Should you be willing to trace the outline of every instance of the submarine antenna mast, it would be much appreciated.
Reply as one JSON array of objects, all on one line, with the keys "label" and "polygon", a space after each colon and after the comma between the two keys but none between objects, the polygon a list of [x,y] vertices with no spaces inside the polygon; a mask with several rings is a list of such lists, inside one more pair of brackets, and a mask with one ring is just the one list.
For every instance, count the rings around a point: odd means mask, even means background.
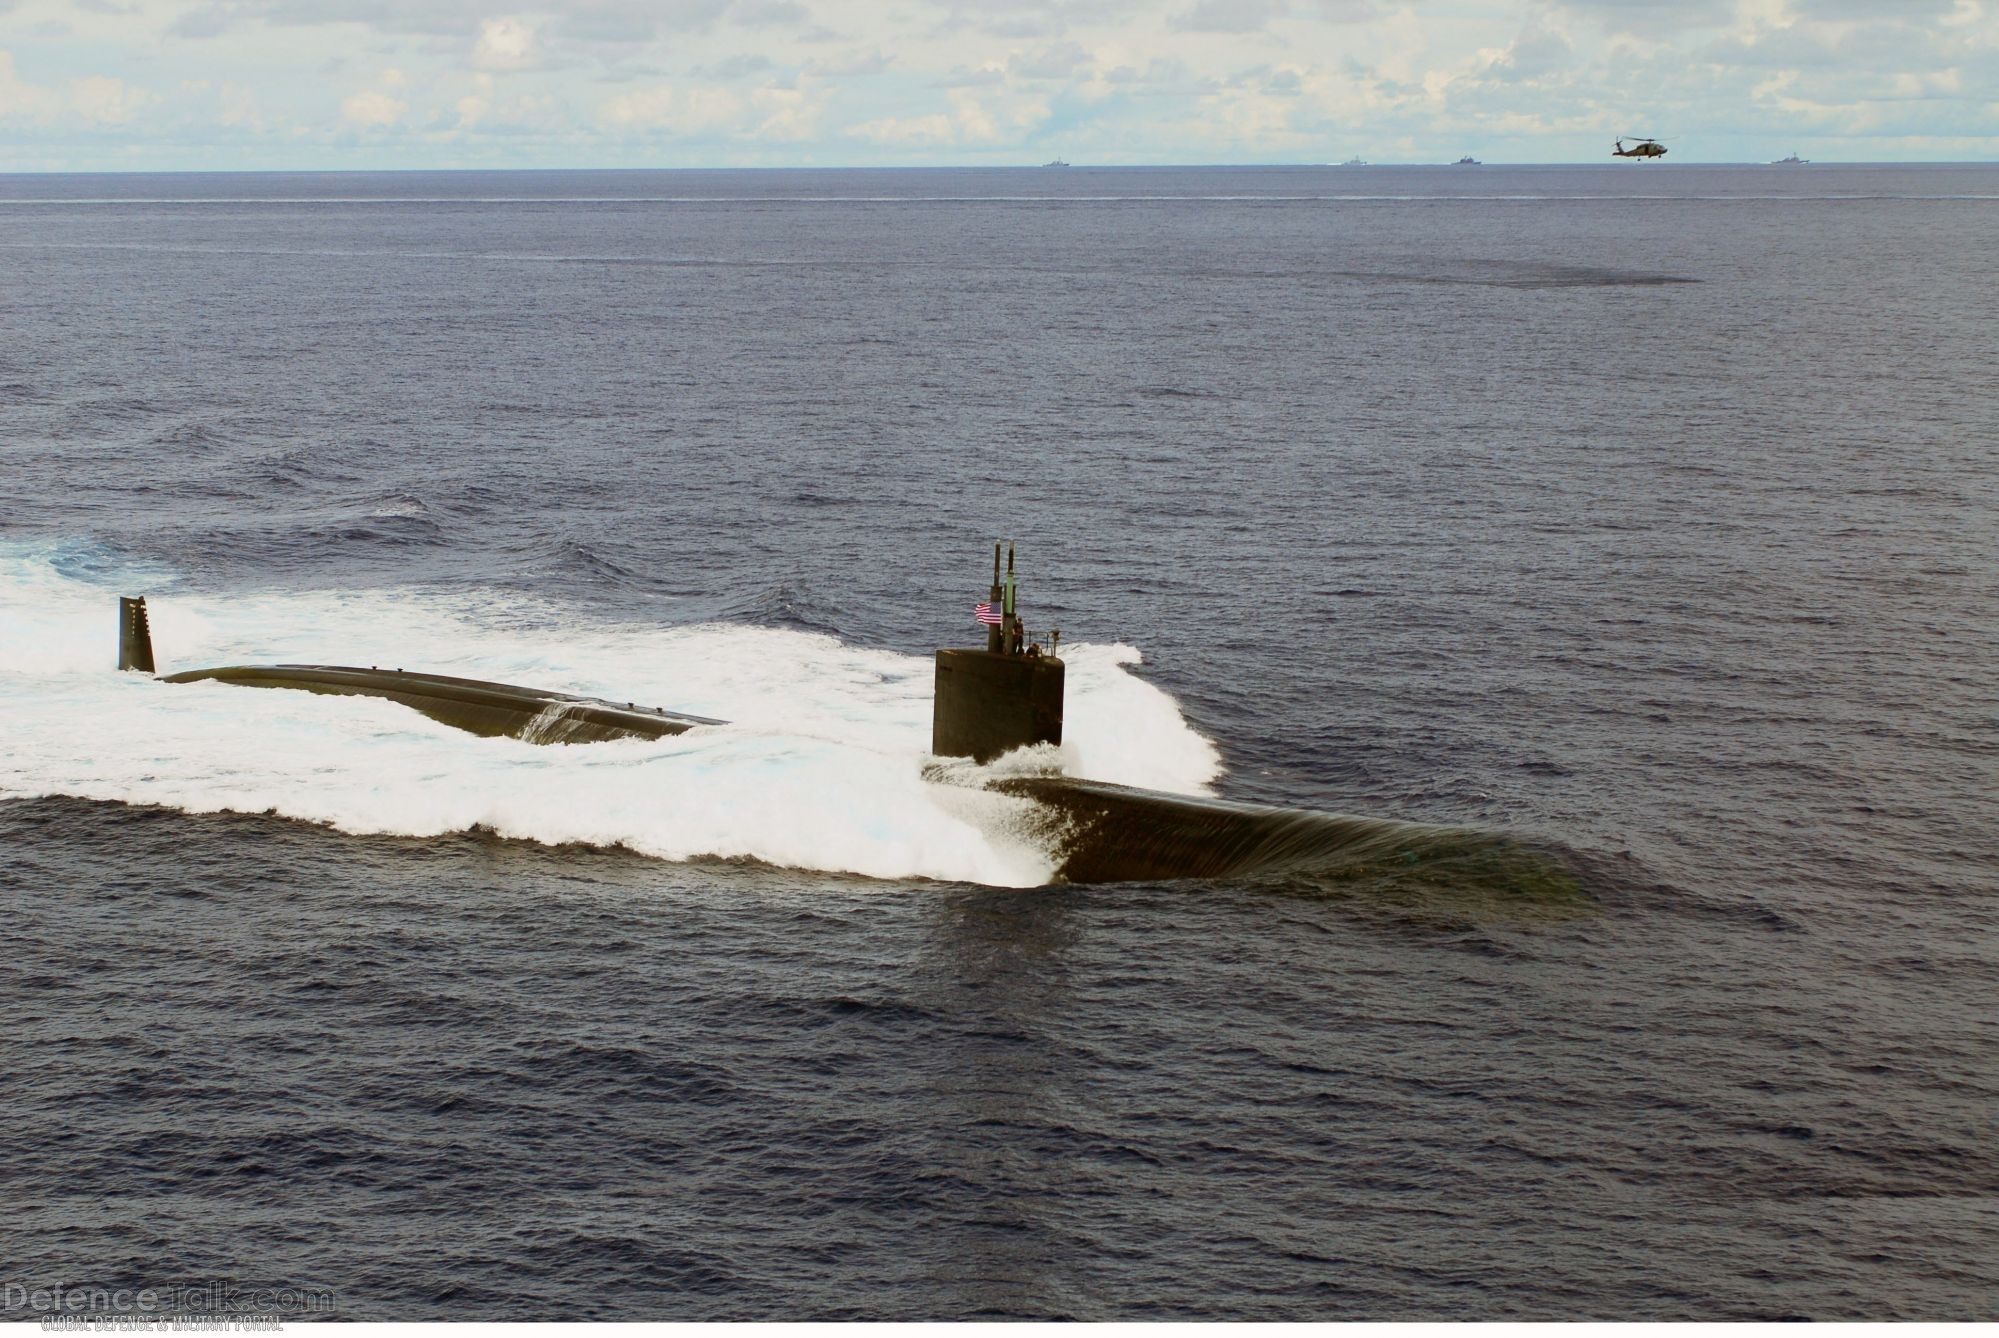
[{"label": "submarine antenna mast", "polygon": [[1007,566],[1004,607],[1006,641],[1005,650],[1008,654],[1014,653],[1019,643],[1019,622],[1017,612],[1017,590],[1014,569],[1014,546],[1010,541],[1007,546]]},{"label": "submarine antenna mast", "polygon": [[[996,540],[994,547],[992,583],[989,598],[993,605],[1001,605],[1003,601],[1000,560],[1001,550],[1001,543]],[[988,628],[988,638],[987,649],[988,653],[1000,653],[1004,643],[1002,627],[998,624],[990,624]]]}]

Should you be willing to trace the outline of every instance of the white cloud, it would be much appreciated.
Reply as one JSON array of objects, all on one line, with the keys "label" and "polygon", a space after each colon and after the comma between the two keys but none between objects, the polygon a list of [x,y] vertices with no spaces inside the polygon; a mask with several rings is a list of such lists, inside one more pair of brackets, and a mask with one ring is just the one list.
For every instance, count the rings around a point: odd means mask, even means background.
[{"label": "white cloud", "polygon": [[599,118],[613,127],[664,130],[678,134],[693,134],[712,131],[734,124],[742,114],[742,100],[733,90],[717,88],[657,86],[620,95],[603,103]]},{"label": "white cloud", "polygon": [[851,78],[870,77],[886,73],[894,63],[893,57],[880,49],[857,51],[834,57],[816,57],[808,60],[802,68],[805,73],[832,78]]},{"label": "white cloud", "polygon": [[954,144],[959,140],[952,118],[942,112],[919,117],[885,117],[848,127],[847,134],[880,144],[901,147],[925,147]]},{"label": "white cloud", "polygon": [[1068,79],[1088,70],[1094,64],[1090,52],[1078,43],[1072,41],[1045,45],[1034,51],[1014,54],[1007,62],[1007,72],[1018,77],[1042,79]]},{"label": "white cloud", "polygon": [[803,90],[767,86],[744,93],[727,87],[658,85],[621,94],[602,103],[597,114],[601,123],[617,131],[658,133],[684,139],[740,139],[785,142],[808,138],[817,131],[818,106]]},{"label": "white cloud", "polygon": [[1177,25],[1187,31],[1228,34],[1245,34],[1257,32],[1290,9],[1286,0],[1197,0],[1196,4],[1180,16]]},{"label": "white cloud", "polygon": [[388,69],[378,79],[378,86],[354,92],[341,103],[341,113],[344,120],[355,126],[365,128],[388,127],[400,123],[409,112],[409,104],[389,91],[400,86],[407,80],[400,70]]},{"label": "white cloud", "polygon": [[794,89],[767,88],[758,90],[752,96],[752,104],[759,118],[751,134],[755,139],[779,142],[798,142],[810,139],[819,132],[821,108],[802,91]]},{"label": "white cloud", "polygon": [[847,127],[846,135],[880,144],[917,148],[960,145],[1018,144],[1051,115],[1047,100],[1033,96],[1009,95],[990,96],[962,87],[947,91],[949,110],[912,117],[883,117]]},{"label": "white cloud", "polygon": [[208,4],[182,13],[167,25],[166,31],[173,36],[196,40],[203,40],[216,37],[227,31],[235,17],[234,11],[221,4]]},{"label": "white cloud", "polygon": [[218,87],[215,114],[216,124],[226,127],[259,131],[266,128],[266,121],[260,109],[256,95],[248,88],[233,84],[225,84]]},{"label": "white cloud", "polygon": [[1503,50],[1494,54],[1484,72],[1487,77],[1507,82],[1533,81],[1556,75],[1569,65],[1575,52],[1565,35],[1537,17],[1530,21],[1517,37]]},{"label": "white cloud", "polygon": [[[0,0],[0,149],[17,161],[52,162],[80,144],[78,166],[164,145],[187,146],[177,166],[859,162],[1022,161],[1025,152],[1114,161],[1448,158],[1475,149],[1490,160],[1594,158],[1633,125],[1668,134],[1676,163],[1799,151],[1823,159],[1852,155],[1812,136],[1869,135],[1868,157],[1999,156],[1999,0],[1279,0],[759,0]],[[275,155],[296,144],[299,161],[232,161],[256,136]]]},{"label": "white cloud", "polygon": [[492,97],[495,82],[489,74],[479,74],[474,81],[475,91],[460,97],[455,106],[458,118],[452,133],[464,133],[472,130],[490,114],[493,108]]},{"label": "white cloud", "polygon": [[132,88],[119,78],[99,75],[78,79],[70,85],[70,98],[73,108],[84,121],[98,125],[117,126],[130,122],[138,111],[151,99],[145,90]]},{"label": "white cloud", "polygon": [[526,68],[535,60],[536,30],[529,20],[520,16],[504,16],[483,20],[471,53],[471,62],[477,69],[489,71],[506,71]]},{"label": "white cloud", "polygon": [[23,121],[38,120],[48,115],[53,108],[54,100],[48,89],[24,80],[17,74],[14,56],[10,51],[0,50],[0,121]]},{"label": "white cloud", "polygon": [[90,75],[70,81],[63,96],[46,86],[35,84],[19,76],[12,51],[0,50],[0,122],[95,128],[126,127],[153,98],[147,90],[132,86],[116,76]]},{"label": "white cloud", "polygon": [[739,24],[752,27],[807,27],[811,21],[810,11],[796,0],[740,0],[732,9],[730,17]]}]

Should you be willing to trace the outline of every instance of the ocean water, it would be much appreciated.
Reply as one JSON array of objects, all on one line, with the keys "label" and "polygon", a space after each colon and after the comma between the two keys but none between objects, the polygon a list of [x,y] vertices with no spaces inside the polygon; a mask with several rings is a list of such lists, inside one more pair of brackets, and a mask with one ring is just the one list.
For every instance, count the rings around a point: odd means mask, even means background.
[{"label": "ocean water", "polygon": [[[12,932],[0,965],[0,1192],[9,1206],[4,1283],[119,1288],[206,1280],[332,1290],[345,1317],[1992,1318],[1999,1302],[1999,400],[1992,254],[1999,167],[1708,168],[1612,163],[1601,167],[0,177],[0,882]],[[1523,865],[1343,857],[1238,879],[1050,885],[1059,857],[1008,796],[925,782],[931,649],[973,642],[993,539],[1019,544],[1025,613],[1071,664],[1066,745],[1034,766],[1143,787],[1494,834],[1540,854]],[[115,675],[117,594],[149,595],[162,671],[265,659],[399,665],[631,699],[731,720],[670,740],[553,749],[463,736],[391,704]]]}]

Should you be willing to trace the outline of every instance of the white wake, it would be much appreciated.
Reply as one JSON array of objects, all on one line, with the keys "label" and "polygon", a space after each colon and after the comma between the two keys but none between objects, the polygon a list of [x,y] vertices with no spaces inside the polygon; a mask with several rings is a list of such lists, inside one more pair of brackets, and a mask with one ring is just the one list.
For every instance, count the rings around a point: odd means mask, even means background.
[{"label": "white wake", "polygon": [[[467,735],[390,702],[213,684],[171,685],[116,671],[117,595],[164,587],[168,572],[108,572],[77,560],[77,548],[0,546],[0,799],[64,795],[204,811],[270,812],[359,834],[434,835],[483,826],[522,840],[623,846],[658,858],[749,857],[775,864],[892,879],[920,877],[1026,887],[1048,881],[1055,860],[1023,823],[1024,799],[925,783],[933,667],[929,658],[855,647],[825,635],[733,625],[650,626],[601,620],[555,602],[478,592],[374,591],[157,596],[150,602],[160,672],[233,663],[341,663],[427,670],[666,707],[731,721],[668,739],[551,747]],[[1069,671],[1064,747],[1038,762],[1070,775],[1187,793],[1201,793],[1221,772],[1218,750],[1187,723],[1172,697],[1128,672],[1140,654],[1126,645],[1064,644]]]}]

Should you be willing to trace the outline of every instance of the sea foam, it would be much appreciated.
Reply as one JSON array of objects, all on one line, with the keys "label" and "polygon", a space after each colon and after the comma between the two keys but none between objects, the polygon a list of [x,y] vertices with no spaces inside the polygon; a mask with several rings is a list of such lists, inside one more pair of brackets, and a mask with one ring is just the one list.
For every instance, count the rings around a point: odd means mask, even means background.
[{"label": "sea foam", "polygon": [[[480,826],[534,842],[617,845],[667,860],[734,857],[887,879],[917,877],[1025,887],[1046,882],[1058,862],[1018,797],[925,782],[932,674],[930,657],[857,647],[825,634],[727,624],[655,625],[607,621],[552,600],[466,591],[247,592],[159,597],[150,605],[160,672],[229,663],[328,662],[419,669],[663,706],[731,721],[668,739],[551,747],[469,736],[390,702],[210,684],[173,685],[115,671],[116,595],[166,585],[168,574],[77,560],[77,549],[0,546],[0,799],[64,795],[203,811],[269,812],[358,834],[435,835]],[[1188,724],[1171,696],[1133,675],[1134,647],[1068,644],[1067,742],[1030,762],[1068,775],[1201,794],[1221,772],[1218,750]]]}]

